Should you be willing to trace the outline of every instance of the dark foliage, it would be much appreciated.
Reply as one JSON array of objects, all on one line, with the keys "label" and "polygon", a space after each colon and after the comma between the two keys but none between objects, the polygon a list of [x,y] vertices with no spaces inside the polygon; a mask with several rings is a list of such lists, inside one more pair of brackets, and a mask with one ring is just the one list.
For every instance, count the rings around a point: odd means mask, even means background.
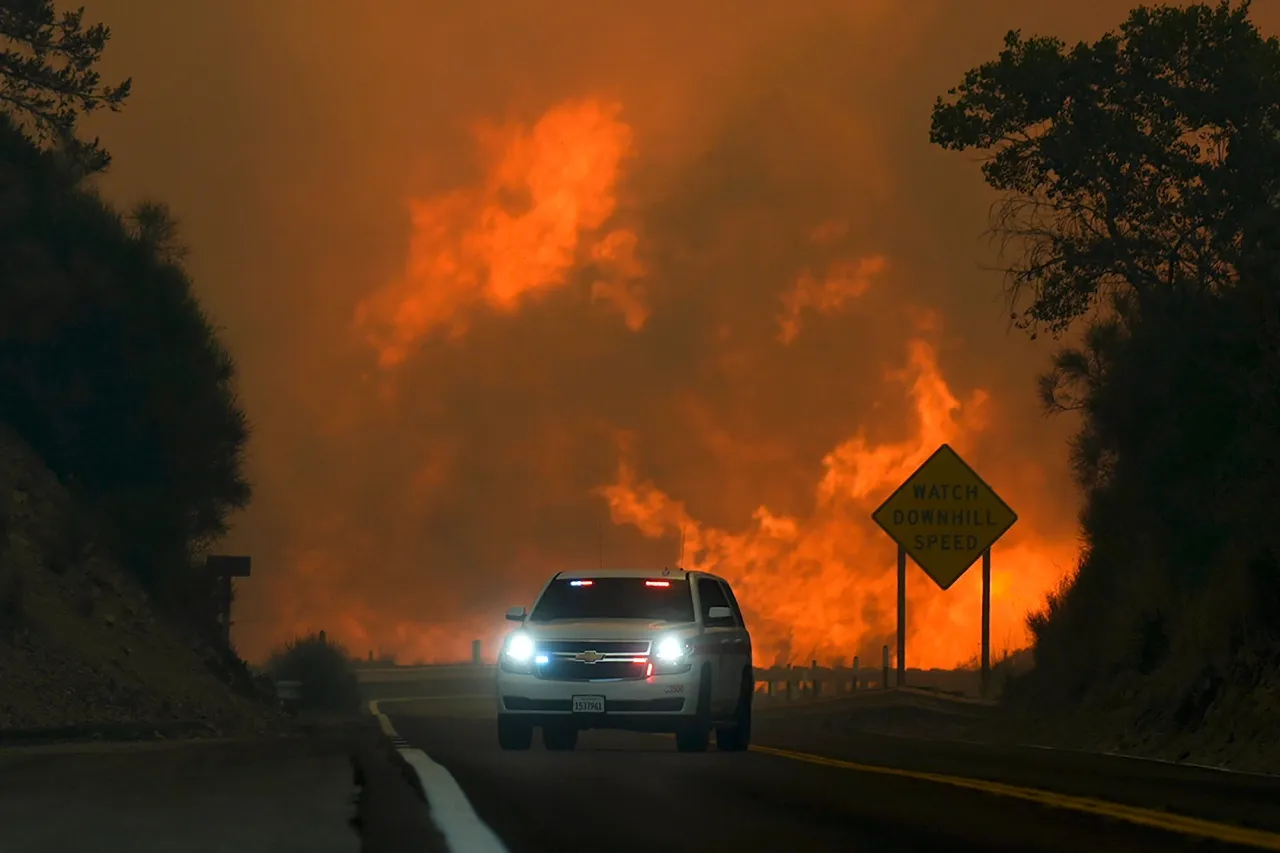
[{"label": "dark foliage", "polygon": [[998,59],[967,72],[962,84],[935,105],[930,140],[949,150],[979,149],[991,155],[982,168],[989,184],[1006,195],[995,216],[995,231],[1020,257],[1007,271],[1018,322],[1059,332],[1094,306],[1100,295],[1123,290],[1141,295],[1175,285],[1213,290],[1236,282],[1240,270],[1243,235],[1254,212],[1267,207],[1280,191],[1280,137],[1280,48],[1274,38],[1265,40],[1248,18],[1248,1],[1211,6],[1137,8],[1116,34],[1068,49],[1059,39],[1009,33]]},{"label": "dark foliage", "polygon": [[100,522],[110,549],[154,588],[184,594],[190,555],[225,530],[228,513],[246,505],[251,492],[242,475],[242,453],[247,437],[247,423],[233,391],[233,363],[198,304],[173,249],[173,222],[161,208],[148,204],[129,222],[84,186],[58,153],[38,150],[14,124],[0,117],[0,417],[11,424]]},{"label": "dark foliage", "polygon": [[301,686],[301,706],[310,709],[333,711],[353,711],[358,709],[361,700],[352,662],[345,648],[329,640],[324,631],[289,641],[283,648],[273,653],[266,668],[276,681],[299,681]]},{"label": "dark foliage", "polygon": [[1264,38],[1249,19],[1247,1],[1209,6],[1137,8],[1117,33],[1069,49],[1056,39],[1008,36],[999,59],[974,70],[934,109],[932,139],[943,147],[986,151],[986,180],[1005,195],[995,214],[994,229],[1019,255],[1008,271],[1012,300],[1027,299],[1016,318],[1025,328],[1062,331],[1096,308],[1079,345],[1059,351],[1039,391],[1048,410],[1078,412],[1082,425],[1070,451],[1087,502],[1081,518],[1085,547],[1077,573],[1029,620],[1036,642],[1036,681],[1056,700],[1106,689],[1109,676],[1156,678],[1185,687],[1280,639],[1280,529],[1268,519],[1280,496],[1280,214],[1280,41]]},{"label": "dark foliage", "polygon": [[131,81],[104,86],[96,67],[111,33],[103,24],[84,26],[82,9],[58,13],[52,0],[0,0],[0,38],[5,42],[0,51],[0,105],[37,143],[53,145],[86,173],[104,170],[111,160],[96,138],[90,141],[80,140],[76,134],[79,118],[102,107],[118,111],[130,93]]}]

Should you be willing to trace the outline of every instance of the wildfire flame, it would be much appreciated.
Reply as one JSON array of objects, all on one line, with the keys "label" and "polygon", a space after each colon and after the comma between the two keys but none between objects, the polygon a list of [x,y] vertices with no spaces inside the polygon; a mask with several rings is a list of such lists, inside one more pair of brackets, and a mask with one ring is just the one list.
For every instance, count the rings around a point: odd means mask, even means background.
[{"label": "wildfire flame", "polygon": [[[758,662],[867,659],[896,633],[896,594],[895,547],[869,519],[874,508],[944,442],[963,452],[974,445],[985,425],[986,391],[977,390],[963,403],[953,395],[938,367],[935,348],[922,337],[909,342],[906,369],[890,372],[888,379],[902,383],[913,404],[915,434],[898,443],[872,444],[860,432],[837,446],[824,459],[825,474],[815,487],[813,515],[803,519],[775,514],[763,505],[756,510],[752,528],[737,532],[714,529],[689,516],[684,506],[651,482],[641,480],[628,458],[626,439],[616,481],[600,490],[616,524],[631,524],[647,536],[659,537],[683,530],[686,544],[685,568],[716,572],[732,581],[752,627]],[[978,649],[978,597],[971,575],[943,594],[917,572],[908,582],[908,663],[920,667],[948,667],[967,662]],[[1013,545],[994,549],[1015,568],[1002,568],[992,587],[993,621],[1008,631],[992,640],[1006,648],[1025,645],[1025,607],[1044,590],[1027,590],[1047,577],[1058,578],[1072,553],[1071,545],[1044,543],[1025,531],[1008,537]]]},{"label": "wildfire flame", "polygon": [[779,318],[779,341],[789,345],[801,332],[801,315],[806,308],[826,314],[841,309],[848,301],[864,294],[871,285],[871,280],[887,268],[888,261],[881,254],[852,261],[841,261],[833,264],[825,277],[819,278],[807,269],[797,277],[792,287],[782,298],[784,311]]},{"label": "wildfire flame", "polygon": [[634,256],[636,236],[623,228],[599,233],[615,213],[617,182],[634,145],[631,128],[620,119],[621,105],[589,99],[564,103],[549,110],[530,129],[518,124],[496,129],[481,127],[474,132],[488,156],[486,178],[482,185],[409,202],[412,230],[408,261],[402,278],[358,306],[357,323],[366,329],[384,368],[403,363],[415,343],[440,327],[457,337],[467,331],[467,311],[480,302],[499,311],[515,311],[524,300],[541,291],[562,286],[584,257],[592,260],[602,276],[592,292],[622,312],[629,327],[639,329],[647,315],[636,290],[627,285],[644,271]]},{"label": "wildfire flame", "polygon": [[[617,475],[594,494],[607,503],[612,522],[653,538],[685,536],[685,567],[713,571],[732,580],[751,623],[758,662],[875,659],[896,632],[895,546],[869,519],[873,509],[943,442],[964,453],[981,451],[991,395],[979,389],[960,400],[942,373],[934,340],[942,319],[926,310],[906,348],[904,365],[883,378],[912,404],[905,439],[876,443],[852,423],[849,437],[829,450],[812,492],[812,510],[803,516],[780,514],[760,505],[746,529],[722,530],[693,517],[683,503],[643,476],[632,450],[646,436],[619,431]],[[538,295],[579,282],[590,299],[618,312],[627,330],[641,332],[651,314],[639,231],[616,224],[620,181],[636,143],[617,103],[586,99],[557,104],[532,125],[478,131],[489,169],[480,185],[410,202],[412,233],[406,269],[396,281],[360,304],[356,319],[386,369],[409,359],[415,345],[433,333],[464,337],[475,309],[514,313]],[[1027,641],[1023,617],[1074,561],[1076,543],[1043,539],[1023,520],[995,547],[992,597],[993,640],[997,647],[1020,647]],[[979,574],[972,571],[945,593],[912,568],[908,588],[908,663],[912,666],[955,666],[978,653]],[[491,616],[467,614],[450,625],[388,620],[360,605],[344,606],[335,633],[354,647],[394,653],[403,662],[463,659],[474,636],[491,648],[504,626]],[[832,259],[821,274],[806,268],[780,284],[776,345],[789,346],[801,333],[804,314],[842,312],[866,295],[891,265],[890,258],[878,254]],[[826,222],[812,230],[811,239],[831,255],[849,226]],[[321,554],[298,555],[299,565],[324,562]],[[285,614],[285,625],[301,627],[303,613]],[[1019,497],[992,483],[1016,508]]]}]

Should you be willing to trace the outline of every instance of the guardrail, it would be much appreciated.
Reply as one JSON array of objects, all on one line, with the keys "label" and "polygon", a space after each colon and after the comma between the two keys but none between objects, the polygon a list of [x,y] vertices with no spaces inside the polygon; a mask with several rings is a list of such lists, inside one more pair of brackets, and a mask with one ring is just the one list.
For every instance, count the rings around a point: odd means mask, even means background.
[{"label": "guardrail", "polygon": [[352,667],[358,671],[371,671],[395,669],[423,668],[440,667],[480,666],[493,665],[483,660],[483,645],[481,640],[477,639],[472,641],[470,659],[442,663],[397,665],[394,658],[382,657],[375,657],[373,651],[369,651],[367,658],[363,659],[358,658],[351,661]]},{"label": "guardrail", "polygon": [[[861,667],[859,659],[855,656],[851,665],[822,666],[815,660],[808,666],[779,665],[755,668],[756,692],[784,700],[793,700],[844,695],[865,690],[882,690],[894,687],[905,686],[957,697],[978,697],[981,691],[980,676],[977,670],[907,670],[907,685],[896,685],[896,672],[891,670],[887,646],[882,649],[880,667]],[[370,661],[356,668],[357,677],[361,682],[413,679],[417,673],[425,676],[453,669],[493,669],[496,663],[481,660],[480,641],[473,641],[471,661],[396,666],[384,660]]]},{"label": "guardrail", "polygon": [[887,689],[894,686],[892,676],[887,679],[882,674],[850,666],[819,666],[816,661],[807,667],[779,666],[767,668],[758,668],[754,671],[757,692],[787,700],[851,694],[858,691]]},{"label": "guardrail", "polygon": [[856,656],[851,665],[822,666],[815,660],[808,666],[783,665],[764,668],[759,666],[754,671],[757,693],[786,700],[817,698],[850,694],[861,691],[908,687],[944,695],[966,698],[978,698],[981,694],[981,680],[979,671],[959,669],[907,670],[905,684],[897,684],[896,670],[891,670],[886,648],[880,667],[864,668]]},{"label": "guardrail", "polygon": [[1001,691],[997,685],[993,691],[978,668],[937,669],[907,669],[901,679],[896,669],[891,669],[890,646],[884,645],[881,650],[880,666],[863,668],[857,655],[852,658],[852,665],[820,666],[816,659],[807,667],[796,667],[791,664],[755,669],[757,691],[772,697],[780,693],[788,701],[798,694],[808,698],[819,698],[825,695],[841,695],[867,690],[905,689],[963,700],[970,699],[988,702]]}]

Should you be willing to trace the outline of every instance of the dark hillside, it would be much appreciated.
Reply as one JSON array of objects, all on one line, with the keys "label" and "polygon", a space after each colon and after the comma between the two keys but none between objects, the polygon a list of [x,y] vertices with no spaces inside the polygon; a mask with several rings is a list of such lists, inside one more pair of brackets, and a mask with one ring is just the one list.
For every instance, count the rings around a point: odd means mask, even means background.
[{"label": "dark hillside", "polygon": [[77,137],[78,118],[99,108],[120,109],[131,85],[104,85],[94,69],[111,33],[102,25],[85,25],[79,12],[58,12],[49,0],[0,5],[0,433],[0,729],[135,722],[193,721],[214,730],[261,725],[269,714],[256,696],[246,667],[210,628],[208,590],[198,587],[194,566],[251,495],[241,467],[249,427],[234,392],[234,364],[197,301],[183,266],[175,221],[161,204],[147,203],[124,214],[96,194],[92,178],[111,162],[101,144]]},{"label": "dark hillside", "polygon": [[124,217],[79,183],[54,154],[38,151],[16,129],[0,120],[0,297],[0,412],[66,486],[95,515],[113,552],[155,590],[174,595],[183,587],[185,567],[193,550],[225,531],[227,513],[246,504],[250,493],[240,471],[247,424],[233,394],[233,365],[195,299],[184,272],[154,240],[154,227]]},{"label": "dark hillside", "polygon": [[274,715],[238,683],[235,657],[200,635],[186,619],[155,605],[134,577],[122,571],[83,523],[79,505],[28,447],[8,429],[0,429],[0,521],[4,532],[0,546],[0,741],[9,730],[78,727],[91,729],[124,723],[183,724],[183,730],[213,734],[251,731],[267,727]]},{"label": "dark hillside", "polygon": [[1009,34],[999,60],[976,69],[934,109],[933,141],[947,148],[989,151],[983,174],[1005,199],[992,225],[1018,254],[1007,272],[1014,319],[1033,334],[1080,330],[1082,343],[1059,351],[1040,389],[1047,410],[1081,419],[1070,455],[1086,504],[1080,521],[1085,546],[1076,575],[1029,621],[1035,638],[1035,669],[1009,686],[1007,700],[1033,716],[1073,719],[1057,733],[1079,746],[1104,746],[1182,758],[1273,766],[1280,757],[1264,747],[1280,681],[1280,528],[1273,521],[1280,498],[1280,227],[1280,43],[1255,29],[1247,1],[1209,5],[1137,8],[1119,30],[1093,43],[1069,47],[1056,39]]}]

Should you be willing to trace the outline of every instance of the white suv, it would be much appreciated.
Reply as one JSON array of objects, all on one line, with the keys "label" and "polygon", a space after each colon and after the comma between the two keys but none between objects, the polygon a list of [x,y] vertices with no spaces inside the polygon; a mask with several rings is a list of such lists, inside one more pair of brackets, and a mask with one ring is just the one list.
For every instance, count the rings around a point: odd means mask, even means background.
[{"label": "white suv", "polygon": [[679,751],[706,751],[713,729],[719,750],[740,751],[749,748],[754,681],[750,638],[732,590],[724,579],[704,572],[664,569],[659,571],[609,570],[556,573],[544,587],[531,610],[513,606],[506,619],[522,623],[503,640],[497,676],[498,736],[502,749],[521,750],[531,747],[533,727],[541,727],[547,750],[573,750],[580,729],[603,728],[675,733]]}]

